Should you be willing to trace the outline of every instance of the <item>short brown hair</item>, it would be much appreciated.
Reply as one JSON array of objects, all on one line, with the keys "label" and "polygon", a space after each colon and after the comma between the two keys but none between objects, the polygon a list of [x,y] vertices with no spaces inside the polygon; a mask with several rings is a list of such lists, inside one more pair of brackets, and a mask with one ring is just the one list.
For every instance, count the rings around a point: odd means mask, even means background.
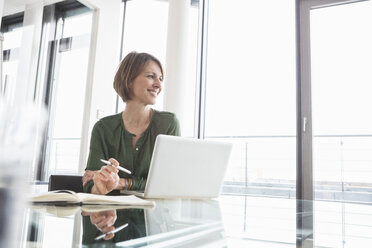
[{"label": "short brown hair", "polygon": [[147,53],[131,52],[124,58],[120,64],[115,76],[113,84],[114,89],[124,102],[131,100],[132,92],[129,87],[129,84],[134,81],[137,76],[141,73],[149,61],[153,61],[159,65],[160,69],[163,76],[163,68],[159,60],[153,56]]}]

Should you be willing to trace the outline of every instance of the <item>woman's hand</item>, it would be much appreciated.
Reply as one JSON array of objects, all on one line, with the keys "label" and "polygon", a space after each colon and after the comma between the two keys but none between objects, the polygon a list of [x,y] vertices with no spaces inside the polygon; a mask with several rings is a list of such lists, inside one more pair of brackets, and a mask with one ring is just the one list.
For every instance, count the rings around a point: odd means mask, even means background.
[{"label": "woman's hand", "polygon": [[[96,226],[98,230],[99,230],[103,233],[107,233],[114,230],[115,229],[114,224],[117,218],[116,210],[109,210],[111,211],[106,211],[94,213],[82,212],[83,217],[84,216],[90,216],[90,220],[92,224]],[[103,238],[106,240],[112,239],[114,236],[113,232],[109,234],[108,234]]]},{"label": "woman's hand", "polygon": [[93,177],[94,175],[97,171],[86,170],[83,176],[83,187],[91,180],[93,180]]},{"label": "woman's hand", "polygon": [[117,160],[110,158],[109,160],[114,166],[109,165],[101,167],[101,169],[95,173],[94,173],[93,177],[94,185],[92,188],[91,193],[104,195],[110,192],[116,188],[118,187],[119,182],[118,169],[115,167],[119,165],[119,164]]}]

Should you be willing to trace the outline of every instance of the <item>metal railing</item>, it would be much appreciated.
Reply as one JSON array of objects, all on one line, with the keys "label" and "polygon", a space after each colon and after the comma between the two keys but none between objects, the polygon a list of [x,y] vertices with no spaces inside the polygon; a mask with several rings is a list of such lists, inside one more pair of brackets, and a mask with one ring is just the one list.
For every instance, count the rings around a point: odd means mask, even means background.
[{"label": "metal railing", "polygon": [[[366,178],[372,178],[372,134],[346,134],[344,135],[314,135],[313,155],[314,185],[315,198],[328,200],[358,202],[372,202],[372,182]],[[296,168],[295,162],[296,154],[295,145],[296,139],[296,135],[278,135],[276,136],[209,136],[205,139],[216,139],[228,141],[234,144],[235,149],[245,147],[239,152],[235,151],[235,158],[231,159],[228,171],[234,171],[238,174],[234,178],[228,172],[223,189],[223,193],[228,194],[257,195],[276,197],[296,198],[296,183],[295,176],[275,177],[269,176],[265,176],[265,172],[262,172],[262,176],[251,179],[252,168],[259,168],[261,163],[267,170],[271,169],[276,170],[275,155],[270,155],[270,146],[274,147],[279,145],[281,139],[294,142],[293,146],[288,148],[288,154],[294,154],[290,157],[280,158],[284,160],[279,163],[291,163],[282,174],[288,173],[294,175]],[[250,158],[252,151],[249,151],[249,146],[254,148],[255,142],[260,143],[267,143],[267,146],[262,146],[266,149],[266,156],[259,156],[255,159]],[[241,166],[235,166],[234,163],[238,163]]]}]

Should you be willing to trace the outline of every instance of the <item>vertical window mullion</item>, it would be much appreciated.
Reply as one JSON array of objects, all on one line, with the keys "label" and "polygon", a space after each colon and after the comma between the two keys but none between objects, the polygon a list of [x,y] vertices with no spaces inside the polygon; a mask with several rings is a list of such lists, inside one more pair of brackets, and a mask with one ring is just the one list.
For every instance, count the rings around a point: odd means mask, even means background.
[{"label": "vertical window mullion", "polygon": [[206,79],[207,57],[207,49],[208,27],[208,6],[209,0],[200,0],[199,19],[199,26],[198,49],[198,58],[197,77],[196,94],[195,116],[195,120],[194,137],[200,139],[204,139],[205,135],[205,115],[206,93]]},{"label": "vertical window mullion", "polygon": [[297,170],[296,195],[298,200],[313,200],[312,151],[312,130],[311,107],[311,76],[310,67],[311,63],[310,56],[310,18],[309,14],[310,8],[307,1],[297,1],[297,18],[296,22],[297,28],[297,38],[296,42],[297,50]]}]

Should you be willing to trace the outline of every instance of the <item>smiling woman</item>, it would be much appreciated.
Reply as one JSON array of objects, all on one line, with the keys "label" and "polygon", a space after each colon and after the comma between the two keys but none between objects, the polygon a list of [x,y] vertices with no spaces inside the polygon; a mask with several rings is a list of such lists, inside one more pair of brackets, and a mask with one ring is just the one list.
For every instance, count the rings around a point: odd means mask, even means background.
[{"label": "smiling woman", "polygon": [[148,97],[148,93],[154,97],[150,102],[146,102],[146,99],[142,99],[144,104],[155,104],[157,97],[161,90],[161,83],[163,80],[163,69],[159,60],[153,56],[147,53],[130,52],[123,60],[120,65],[114,80],[114,87],[118,94],[124,102],[128,102],[128,100],[133,100],[133,97],[138,98],[134,100],[141,102],[141,98],[145,98]]},{"label": "smiling woman", "polygon": [[146,104],[155,104],[156,98],[162,89],[162,85],[161,85],[163,77],[162,78],[162,73],[158,65],[154,61],[150,61],[144,69],[144,71],[137,77],[133,83],[131,83],[131,87],[133,90],[133,96],[138,96],[137,100]]},{"label": "smiling woman", "polygon": [[[163,74],[163,69],[161,63],[152,55],[145,53],[130,52],[121,63],[115,76],[114,83],[114,88],[118,94],[126,104],[124,111],[118,114],[103,118],[96,123],[93,129],[90,146],[90,151],[83,183],[84,191],[99,194],[107,194],[113,190],[130,189],[136,190],[140,189],[144,189],[156,138],[158,134],[180,135],[180,129],[178,120],[174,114],[169,112],[153,110],[150,106],[155,104],[158,96],[162,88]],[[116,169],[119,164],[132,172],[131,176]],[[102,166],[100,159],[108,159],[113,165]]]}]

